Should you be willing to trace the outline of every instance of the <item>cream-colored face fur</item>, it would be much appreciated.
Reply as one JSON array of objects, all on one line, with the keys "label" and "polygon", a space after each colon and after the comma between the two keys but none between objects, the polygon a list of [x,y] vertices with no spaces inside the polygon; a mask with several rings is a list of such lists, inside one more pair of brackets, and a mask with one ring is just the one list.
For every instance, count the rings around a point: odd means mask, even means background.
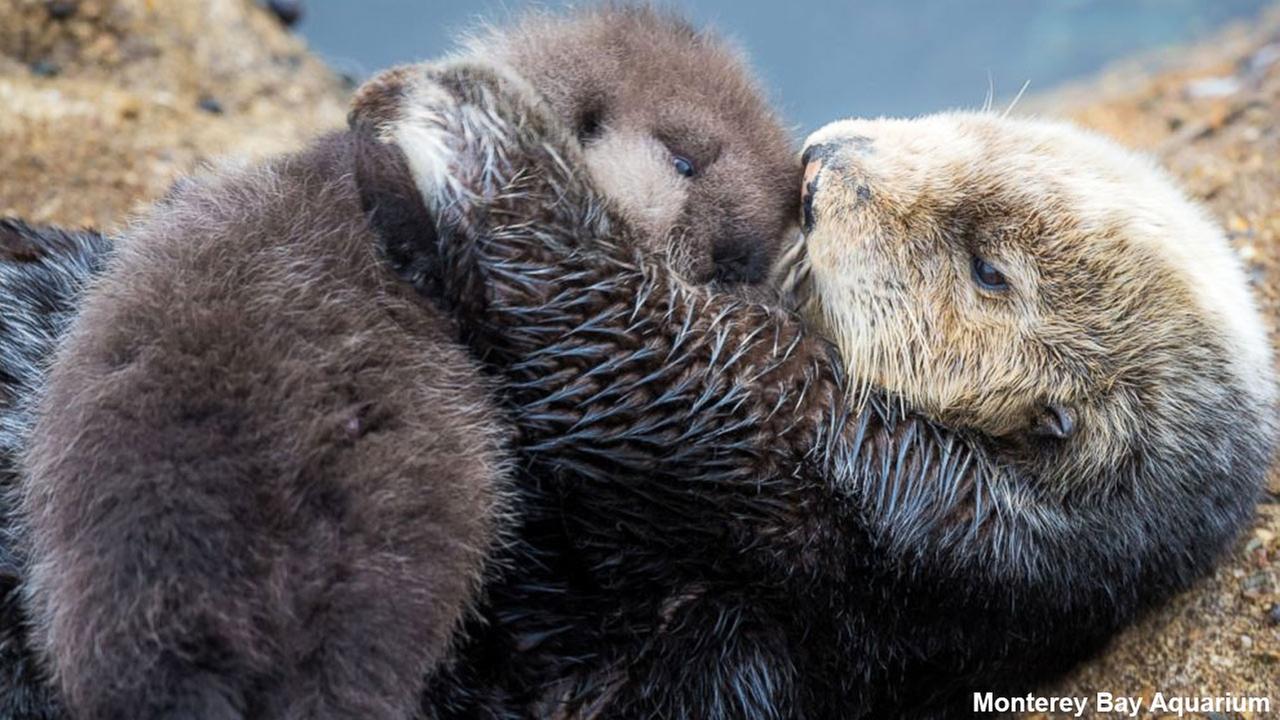
[{"label": "cream-colored face fur", "polygon": [[807,218],[806,314],[837,342],[853,376],[864,385],[882,387],[944,421],[1021,441],[1067,426],[1069,442],[1089,443],[1091,459],[1102,462],[1122,451],[1132,433],[1144,430],[1145,415],[1232,386],[1270,403],[1274,392],[1269,346],[1240,264],[1219,229],[1149,161],[1097,136],[1066,124],[955,112],[910,120],[848,120],[825,126],[806,141],[812,207]]},{"label": "cream-colored face fur", "polygon": [[674,231],[688,197],[689,181],[676,173],[673,167],[670,150],[649,133],[626,129],[602,133],[600,140],[586,147],[584,153],[587,166],[596,185],[605,196],[618,199],[619,206],[633,225],[640,229],[645,237],[666,238]]}]

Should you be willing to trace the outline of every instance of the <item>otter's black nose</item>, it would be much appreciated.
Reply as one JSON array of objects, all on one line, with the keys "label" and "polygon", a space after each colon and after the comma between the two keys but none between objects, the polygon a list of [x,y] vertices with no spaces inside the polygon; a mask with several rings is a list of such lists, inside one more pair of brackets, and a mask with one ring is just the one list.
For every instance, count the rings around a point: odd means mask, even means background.
[{"label": "otter's black nose", "polygon": [[823,165],[832,155],[836,149],[835,144],[825,143],[819,143],[808,147],[803,151],[801,159],[804,170],[801,190],[802,194],[802,230],[807,233],[813,228],[816,219],[813,209],[813,200],[817,190],[820,171]]},{"label": "otter's black nose", "polygon": [[804,148],[801,159],[802,165],[807,168],[812,161],[825,161],[836,151],[837,145],[833,143],[818,143]]},{"label": "otter's black nose", "polygon": [[802,231],[806,233],[810,232],[815,224],[815,216],[813,210],[813,196],[816,191],[816,176],[815,179],[805,183],[802,192]]}]

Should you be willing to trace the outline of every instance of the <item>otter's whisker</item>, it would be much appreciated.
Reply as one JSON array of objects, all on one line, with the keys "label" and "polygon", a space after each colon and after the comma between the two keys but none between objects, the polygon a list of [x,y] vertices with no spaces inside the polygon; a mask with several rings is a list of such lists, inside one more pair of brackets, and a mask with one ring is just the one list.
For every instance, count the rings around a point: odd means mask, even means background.
[{"label": "otter's whisker", "polygon": [[1003,113],[1001,117],[1004,118],[1009,115],[1023,96],[1030,84],[1030,78],[1024,82],[1024,83],[1020,90]]}]

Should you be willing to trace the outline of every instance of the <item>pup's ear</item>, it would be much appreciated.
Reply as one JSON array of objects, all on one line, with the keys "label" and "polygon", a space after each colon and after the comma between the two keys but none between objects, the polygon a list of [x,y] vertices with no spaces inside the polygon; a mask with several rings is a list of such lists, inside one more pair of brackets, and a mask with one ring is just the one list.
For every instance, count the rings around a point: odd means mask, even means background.
[{"label": "pup's ear", "polygon": [[391,68],[379,73],[360,86],[355,93],[348,116],[348,125],[352,129],[366,128],[376,135],[381,135],[380,131],[390,127],[401,119],[414,78],[422,73],[421,66],[405,65]]},{"label": "pup's ear", "polygon": [[399,121],[407,94],[412,68],[402,67],[383,72],[367,83],[358,91],[348,118],[354,143],[355,178],[362,207],[371,228],[378,237],[386,258],[393,270],[425,294],[431,295],[438,292],[438,281],[434,271],[437,240],[436,228],[402,150],[392,140],[392,127]]}]

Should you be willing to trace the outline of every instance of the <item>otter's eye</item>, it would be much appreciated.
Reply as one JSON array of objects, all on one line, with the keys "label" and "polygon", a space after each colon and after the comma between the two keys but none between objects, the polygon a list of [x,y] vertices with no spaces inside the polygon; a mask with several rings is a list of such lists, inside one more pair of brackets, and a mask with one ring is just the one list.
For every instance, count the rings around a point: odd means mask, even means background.
[{"label": "otter's eye", "polygon": [[1009,286],[1006,277],[991,264],[979,257],[974,256],[972,262],[972,274],[975,281],[983,289],[1000,292],[1008,290]]},{"label": "otter's eye", "polygon": [[577,134],[580,143],[586,144],[599,138],[603,131],[603,112],[596,108],[590,108],[579,115],[577,126]]},{"label": "otter's eye", "polygon": [[672,159],[674,167],[677,173],[686,178],[692,178],[696,173],[696,169],[692,160],[680,155],[673,155]]}]

